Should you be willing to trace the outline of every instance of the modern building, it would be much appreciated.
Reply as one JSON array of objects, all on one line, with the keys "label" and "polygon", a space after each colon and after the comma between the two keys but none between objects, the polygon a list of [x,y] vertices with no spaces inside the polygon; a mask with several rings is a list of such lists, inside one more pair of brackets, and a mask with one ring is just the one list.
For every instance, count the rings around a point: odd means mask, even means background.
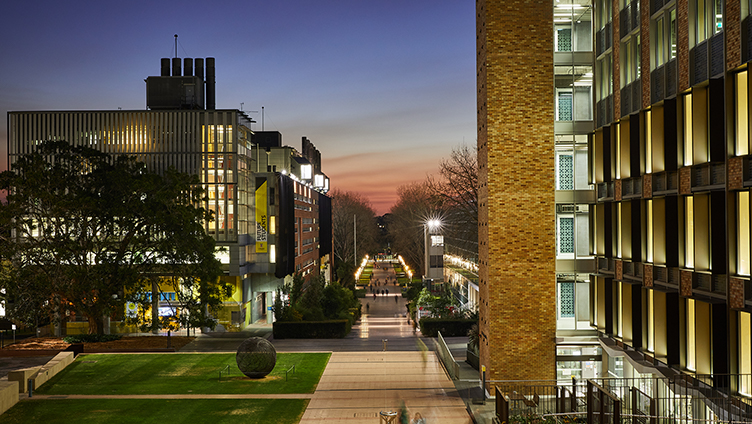
[{"label": "modern building", "polygon": [[479,224],[480,364],[486,368],[487,378],[494,380],[545,380],[555,378],[556,332],[557,321],[556,288],[555,142],[554,121],[554,30],[552,2],[503,1],[477,0],[477,78],[478,102]]},{"label": "modern building", "polygon": [[752,350],[750,270],[750,185],[750,88],[748,64],[752,56],[750,5],[747,0],[599,1],[595,2],[596,16],[596,129],[590,139],[590,182],[597,186],[597,202],[591,215],[593,253],[597,256],[597,272],[591,276],[592,311],[591,324],[597,328],[608,355],[616,359],[607,370],[617,374],[643,361],[700,378],[730,375],[732,390],[745,396],[751,396]]},{"label": "modern building", "polygon": [[[322,269],[326,270],[331,249],[331,202],[327,195],[329,181],[320,169],[321,155],[305,137],[302,148],[307,157],[292,148],[281,145],[281,135],[271,142],[265,133],[256,134],[252,129],[252,120],[242,111],[231,109],[216,109],[214,94],[214,59],[187,59],[162,59],[162,76],[146,78],[148,110],[78,111],[36,111],[8,113],[8,156],[10,165],[21,155],[32,152],[36,143],[47,140],[65,140],[75,145],[85,145],[113,155],[131,154],[157,173],[173,166],[179,171],[198,175],[208,196],[204,207],[214,212],[214,221],[205,223],[205,229],[225,251],[217,254],[225,270],[223,281],[234,287],[219,317],[220,329],[239,329],[259,321],[272,322],[271,307],[275,291],[296,272],[318,275]],[[174,297],[165,292],[159,305],[167,308]]]}]

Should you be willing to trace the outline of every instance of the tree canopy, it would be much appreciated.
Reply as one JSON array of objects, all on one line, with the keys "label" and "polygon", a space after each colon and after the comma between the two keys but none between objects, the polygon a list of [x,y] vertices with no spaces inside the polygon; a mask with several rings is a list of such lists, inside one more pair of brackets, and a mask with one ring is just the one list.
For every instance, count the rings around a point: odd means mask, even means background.
[{"label": "tree canopy", "polygon": [[[338,275],[340,279],[345,275],[351,275],[362,257],[366,254],[375,253],[379,247],[379,232],[377,227],[375,213],[371,205],[366,198],[357,193],[342,191],[336,189],[330,193],[332,200],[332,222],[334,251],[337,262]],[[357,229],[357,254],[354,254],[354,236]],[[349,286],[351,281],[342,280],[341,284]],[[353,264],[353,267],[341,264]]]},{"label": "tree canopy", "polygon": [[67,311],[75,311],[89,318],[90,331],[104,332],[104,317],[123,310],[125,299],[145,287],[152,288],[148,278],[160,275],[190,277],[194,283],[206,287],[197,289],[197,311],[217,303],[216,294],[207,288],[221,275],[221,267],[214,254],[214,240],[204,232],[203,222],[212,219],[211,213],[201,207],[203,195],[198,176],[178,172],[172,168],[161,174],[150,172],[144,164],[127,155],[112,156],[84,146],[73,146],[60,140],[41,143],[34,152],[17,157],[10,170],[0,174],[0,188],[8,191],[6,203],[0,205],[0,257],[5,267],[0,286],[10,317],[31,324],[46,316],[59,316]]}]

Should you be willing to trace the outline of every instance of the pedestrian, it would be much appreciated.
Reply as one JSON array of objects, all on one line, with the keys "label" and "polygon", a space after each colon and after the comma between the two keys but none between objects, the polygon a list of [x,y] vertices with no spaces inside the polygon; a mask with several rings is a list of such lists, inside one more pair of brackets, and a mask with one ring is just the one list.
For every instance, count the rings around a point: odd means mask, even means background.
[{"label": "pedestrian", "polygon": [[387,296],[389,293],[388,288],[386,291]]},{"label": "pedestrian", "polygon": [[385,295],[385,290],[381,290],[381,294],[384,295]]},{"label": "pedestrian", "polygon": [[398,298],[399,297],[395,296],[395,301],[396,305],[398,302]]},{"label": "pedestrian", "polygon": [[370,306],[368,302],[366,305],[367,314],[368,312],[369,314],[370,308]]},{"label": "pedestrian", "polygon": [[375,291],[373,294],[374,299],[376,299],[377,294]]},{"label": "pedestrian", "polygon": [[416,413],[413,419],[410,424],[426,424],[426,422],[425,420],[419,412],[416,412]]}]

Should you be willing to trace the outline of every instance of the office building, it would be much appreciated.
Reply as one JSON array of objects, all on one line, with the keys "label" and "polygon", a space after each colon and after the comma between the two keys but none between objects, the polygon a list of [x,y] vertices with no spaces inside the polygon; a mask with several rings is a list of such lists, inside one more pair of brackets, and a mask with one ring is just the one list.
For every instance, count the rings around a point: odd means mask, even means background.
[{"label": "office building", "polygon": [[[275,291],[296,272],[317,275],[322,269],[326,270],[331,246],[331,204],[327,195],[329,181],[320,169],[321,155],[308,139],[304,139],[302,148],[307,157],[292,148],[281,145],[281,135],[272,141],[256,136],[252,128],[253,121],[241,110],[215,108],[214,59],[162,59],[162,76],[146,78],[148,110],[74,111],[33,111],[8,113],[8,156],[10,165],[21,155],[32,152],[36,143],[47,140],[64,140],[74,145],[85,145],[112,155],[130,155],[145,163],[149,169],[158,172],[173,167],[182,172],[198,175],[208,198],[203,206],[214,213],[214,221],[205,223],[205,229],[225,251],[217,254],[225,271],[222,281],[234,287],[218,317],[219,329],[239,329],[259,321],[272,322],[271,308]],[[167,293],[161,298],[160,307],[168,308],[173,297]],[[86,324],[69,323],[68,327],[75,331]]]}]

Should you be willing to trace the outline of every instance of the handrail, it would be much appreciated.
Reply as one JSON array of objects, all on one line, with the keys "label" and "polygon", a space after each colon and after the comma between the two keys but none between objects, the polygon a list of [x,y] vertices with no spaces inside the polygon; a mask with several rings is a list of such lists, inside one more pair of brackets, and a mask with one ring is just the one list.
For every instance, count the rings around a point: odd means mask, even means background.
[{"label": "handrail", "polygon": [[222,369],[220,369],[219,374],[219,381],[221,381],[223,371],[226,375],[230,376],[229,375],[230,369],[229,371],[230,365],[228,364]]},{"label": "handrail", "polygon": [[292,372],[293,375],[295,375],[296,367],[296,365],[292,365],[292,367],[291,368],[286,370],[285,373],[285,381],[289,380],[288,379],[288,373]]}]

